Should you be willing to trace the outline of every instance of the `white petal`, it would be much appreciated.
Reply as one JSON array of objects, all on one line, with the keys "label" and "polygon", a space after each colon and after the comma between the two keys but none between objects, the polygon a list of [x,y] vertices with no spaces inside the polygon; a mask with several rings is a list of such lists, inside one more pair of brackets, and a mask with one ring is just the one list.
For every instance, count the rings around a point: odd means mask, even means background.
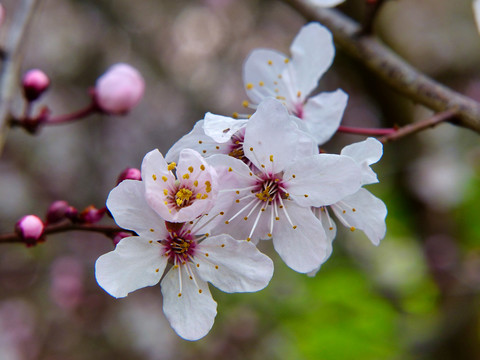
[{"label": "white petal", "polygon": [[385,204],[366,189],[361,188],[359,191],[346,197],[338,204],[334,204],[332,208],[339,219],[347,226],[351,226],[363,231],[374,245],[379,245],[380,240],[384,238],[386,231],[385,219],[387,214],[387,210]]},{"label": "white petal", "polygon": [[234,119],[229,117],[218,115],[213,114],[209,112],[205,114],[204,123],[204,130],[205,134],[211,137],[215,141],[219,143],[224,143],[230,140],[233,134],[234,134],[240,129],[245,126],[248,120]]},{"label": "white petal", "polygon": [[[172,327],[178,335],[187,340],[197,340],[205,336],[210,330],[213,325],[216,314],[216,309],[217,305],[212,297],[207,283],[203,281],[192,268],[192,274],[188,274],[186,267],[182,265],[177,268],[172,267],[160,284],[163,296],[163,310]],[[193,266],[190,262],[188,266]]]},{"label": "white petal", "polygon": [[[320,219],[326,235],[328,243],[332,244],[334,239],[336,235],[336,225],[329,215],[327,211],[323,208],[315,208],[314,211],[315,216]],[[314,277],[318,272],[323,264],[322,264],[312,271],[306,274],[310,277]],[[333,250],[333,248],[331,245],[327,250],[327,252],[325,256],[325,260],[330,257]]]},{"label": "white petal", "polygon": [[284,83],[279,77],[285,68],[285,60],[287,56],[277,51],[268,49],[254,49],[247,58],[244,64],[243,71],[243,79],[247,94],[250,99],[254,104],[258,104],[264,99],[270,96],[285,96],[286,91]]},{"label": "white petal", "polygon": [[323,26],[317,23],[309,23],[302,28],[294,40],[291,46],[292,61],[287,64],[293,74],[297,87],[294,92],[299,91],[305,96],[317,87],[318,81],[324,73],[330,66],[333,60],[335,53],[332,36],[329,30]]},{"label": "white petal", "polygon": [[361,163],[365,162],[369,165],[373,164],[379,161],[383,154],[383,146],[381,142],[374,138],[370,137],[363,141],[351,144],[346,146],[342,149],[341,154],[353,158],[357,163]]},{"label": "white petal", "polygon": [[302,120],[304,121],[309,133],[313,136],[319,145],[323,144],[333,136],[339,127],[348,99],[348,95],[340,89],[333,92],[325,92],[308,99],[304,107]]},{"label": "white petal", "polygon": [[472,5],[473,7],[474,16],[478,31],[480,32],[480,0],[474,0]]},{"label": "white petal", "polygon": [[167,257],[163,256],[160,244],[147,238],[134,236],[122,239],[115,248],[115,250],[100,256],[95,265],[95,274],[98,284],[111,295],[117,298],[125,297],[131,292],[144,287],[154,285],[159,282],[167,263]]},{"label": "white petal", "polygon": [[258,168],[265,172],[277,173],[285,169],[287,165],[293,162],[298,158],[305,156],[305,150],[310,155],[315,144],[313,139],[308,135],[298,129],[297,125],[292,121],[285,107],[278,101],[269,97],[259,105],[257,110],[252,116],[246,127],[244,143],[244,152],[248,159]]},{"label": "white petal", "polygon": [[319,267],[327,258],[331,252],[331,245],[327,239],[322,225],[319,219],[316,218],[310,208],[305,208],[286,202],[286,209],[293,225],[296,226],[295,230],[286,218],[282,210],[279,213],[280,220],[275,223],[273,238],[273,244],[275,249],[286,264],[295,271],[303,273],[308,273]]},{"label": "white petal", "polygon": [[[183,149],[190,148],[196,151],[205,157],[215,154],[224,153],[228,154],[229,149],[225,150],[225,146],[221,146],[209,136],[205,134],[203,126],[204,126],[204,121],[200,119],[195,125],[191,132],[185,135],[172,146],[165,156],[166,162],[174,162],[178,163],[180,153]],[[219,149],[216,149],[218,145]]]},{"label": "white petal", "polygon": [[342,149],[341,154],[352,158],[361,166],[362,170],[362,184],[365,185],[366,184],[377,183],[378,181],[376,173],[369,166],[379,161],[383,154],[383,144],[374,138],[368,138],[361,142],[355,143],[347,146]]},{"label": "white petal", "polygon": [[334,203],[355,192],[361,187],[361,170],[357,163],[349,157],[340,155],[326,154],[319,154],[312,156],[303,158],[298,160],[285,171],[283,179],[287,181],[287,189],[292,199],[298,204],[302,206],[311,206],[318,207]]},{"label": "white petal", "polygon": [[346,0],[308,0],[312,5],[320,7],[334,7],[344,2]]},{"label": "white petal", "polygon": [[123,228],[135,231],[138,235],[150,237],[154,236],[159,239],[163,239],[167,234],[163,221],[155,211],[150,208],[146,201],[144,185],[143,181],[129,180],[125,180],[112,190],[109,195],[106,203],[108,208],[118,225]]},{"label": "white petal", "polygon": [[270,258],[260,252],[253,243],[242,240],[234,240],[230,235],[220,235],[214,237],[208,238],[198,245],[199,254],[195,256],[195,261],[200,265],[197,269],[200,276],[206,281],[208,281],[221,290],[229,293],[236,292],[251,292],[258,291],[267,286],[273,274],[273,263]]}]

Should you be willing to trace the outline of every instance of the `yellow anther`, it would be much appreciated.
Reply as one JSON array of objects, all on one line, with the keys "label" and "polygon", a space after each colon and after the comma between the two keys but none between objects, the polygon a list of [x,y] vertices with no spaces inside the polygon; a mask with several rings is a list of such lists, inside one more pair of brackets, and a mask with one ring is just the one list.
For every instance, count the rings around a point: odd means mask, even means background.
[{"label": "yellow anther", "polygon": [[296,175],[294,174],[292,174],[292,178],[296,178]]},{"label": "yellow anther", "polygon": [[189,172],[192,173],[193,173],[194,169],[191,165],[190,167],[188,167]]},{"label": "yellow anther", "polygon": [[200,264],[197,263],[196,266],[199,267],[200,267]]},{"label": "yellow anther", "polygon": [[265,165],[263,164],[260,165],[262,166],[260,167],[265,168]]},{"label": "yellow anther", "polygon": [[205,253],[205,256],[208,257],[210,255],[207,253]]},{"label": "yellow anther", "polygon": [[168,190],[166,189],[164,189],[163,192],[166,197],[168,194]]},{"label": "yellow anther", "polygon": [[275,221],[276,219],[277,221],[281,219],[279,217],[275,217]]},{"label": "yellow anther", "polygon": [[203,172],[205,170],[205,166],[202,164],[200,167],[200,168]]},{"label": "yellow anther", "polygon": [[183,206],[184,204],[184,202],[188,202],[188,201],[192,195],[192,191],[188,189],[184,188],[182,188],[176,193],[175,197],[177,206]]},{"label": "yellow anther", "polygon": [[251,241],[251,239],[252,238],[248,237],[247,236],[246,241],[250,242],[248,241]]},{"label": "yellow anther", "polygon": [[268,65],[271,65],[269,66],[273,65],[273,61],[272,60],[268,60]]},{"label": "yellow anther", "polygon": [[230,166],[228,169],[229,172],[232,172],[233,170]]},{"label": "yellow anther", "polygon": [[253,147],[249,147],[251,148],[248,150],[253,151]]},{"label": "yellow anther", "polygon": [[247,119],[250,119],[252,115],[250,113],[248,116],[247,114]]},{"label": "yellow anther", "polygon": [[278,76],[278,79],[282,79],[282,75],[280,73]]},{"label": "yellow anther", "polygon": [[253,89],[254,85],[251,83],[247,83],[246,85],[246,89],[249,90]]},{"label": "yellow anther", "polygon": [[199,139],[198,143],[201,144],[204,142],[200,140]]},{"label": "yellow anther", "polygon": [[305,194],[304,197],[307,198],[308,198],[308,194]]},{"label": "yellow anther", "polygon": [[287,99],[283,96],[276,96],[276,99],[279,100],[285,100]]},{"label": "yellow anther", "polygon": [[271,156],[269,157],[271,162],[273,162],[273,155],[269,155]]},{"label": "yellow anther", "polygon": [[190,175],[187,173],[186,173],[181,177],[184,179],[189,179]]},{"label": "yellow anther", "polygon": [[219,268],[218,265],[215,265],[215,269],[218,269]]},{"label": "yellow anther", "polygon": [[333,230],[333,227],[329,227],[329,230]]},{"label": "yellow anther", "polygon": [[158,268],[154,270],[156,271],[154,272],[157,272],[158,274],[159,270]]},{"label": "yellow anther", "polygon": [[291,60],[289,58],[285,58],[284,61],[284,63],[287,63]]},{"label": "yellow anther", "polygon": [[272,237],[272,234],[270,233],[267,234],[268,237]]},{"label": "yellow anther", "polygon": [[242,103],[242,106],[246,108],[249,106],[249,102],[246,100],[245,99]]},{"label": "yellow anther", "polygon": [[296,229],[298,227],[295,225],[294,224],[293,229]]},{"label": "yellow anther", "polygon": [[207,151],[205,150],[201,151],[205,154]]},{"label": "yellow anther", "polygon": [[218,146],[216,146],[216,149],[219,150],[221,148]]},{"label": "yellow anther", "polygon": [[301,91],[298,91],[297,93],[297,97],[300,98],[301,96]]},{"label": "yellow anther", "polygon": [[162,176],[162,180],[165,182],[167,182],[167,180],[168,180],[166,176]]},{"label": "yellow anther", "polygon": [[342,213],[345,214],[346,212],[346,210],[343,210]]},{"label": "yellow anther", "polygon": [[356,209],[354,208],[351,209],[353,210],[351,211],[356,212]]},{"label": "yellow anther", "polygon": [[183,295],[180,293],[179,292],[178,297],[181,297]]},{"label": "yellow anther", "polygon": [[218,214],[223,215],[224,215],[224,212],[222,211]]},{"label": "yellow anther", "polygon": [[153,173],[152,177],[155,182],[157,180],[157,176],[154,174]]},{"label": "yellow anther", "polygon": [[152,241],[151,239],[149,242],[150,244],[154,242]]},{"label": "yellow anther", "polygon": [[206,194],[204,194],[201,199],[207,199],[208,197],[208,195]]},{"label": "yellow anther", "polygon": [[264,86],[264,82],[262,81],[260,81],[259,84],[259,86]]},{"label": "yellow anther", "polygon": [[174,168],[175,170],[176,164],[177,163],[173,162],[169,164],[167,168],[169,171],[172,171]]},{"label": "yellow anther", "polygon": [[236,199],[235,202],[238,203],[241,201],[238,199]]},{"label": "yellow anther", "polygon": [[225,221],[225,224],[229,224],[229,221]]},{"label": "yellow anther", "polygon": [[232,118],[237,119],[238,119],[239,115],[238,112],[234,112],[232,115]]},{"label": "yellow anther", "polygon": [[357,229],[353,226],[351,227],[350,228],[350,229],[352,232],[356,230]]},{"label": "yellow anther", "polygon": [[194,182],[194,186],[197,187],[198,185],[198,180],[195,180]]},{"label": "yellow anther", "polygon": [[201,199],[202,196],[201,193],[198,193],[196,196],[197,199]]},{"label": "yellow anther", "polygon": [[150,232],[154,232],[155,230],[152,228],[149,229]]},{"label": "yellow anther", "polygon": [[199,293],[201,294],[202,293],[202,289],[199,289]]},{"label": "yellow anther", "polygon": [[246,217],[245,215],[244,220],[247,221],[248,219],[247,215]]},{"label": "yellow anther", "polygon": [[205,233],[205,237],[208,237],[210,234],[209,233]]}]

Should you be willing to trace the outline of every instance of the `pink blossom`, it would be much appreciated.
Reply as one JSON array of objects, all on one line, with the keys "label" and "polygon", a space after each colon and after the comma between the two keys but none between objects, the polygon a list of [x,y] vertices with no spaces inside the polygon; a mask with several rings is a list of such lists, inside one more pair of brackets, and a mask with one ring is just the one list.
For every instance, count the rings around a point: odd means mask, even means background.
[{"label": "pink blossom", "polygon": [[101,76],[97,80],[95,88],[95,101],[99,108],[106,113],[113,114],[124,114],[130,111],[141,99],[143,95],[145,86],[144,79],[138,70],[127,64],[123,63],[119,63],[112,66]]}]

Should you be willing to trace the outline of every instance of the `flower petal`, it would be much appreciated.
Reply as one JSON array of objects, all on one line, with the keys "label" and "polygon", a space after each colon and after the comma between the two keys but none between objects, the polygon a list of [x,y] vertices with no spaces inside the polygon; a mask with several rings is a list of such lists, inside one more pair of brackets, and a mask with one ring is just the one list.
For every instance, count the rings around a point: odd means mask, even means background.
[{"label": "flower petal", "polygon": [[287,64],[289,71],[293,74],[292,76],[295,80],[297,88],[295,92],[300,91],[304,97],[317,87],[318,81],[332,63],[335,53],[332,36],[329,30],[318,23],[310,23],[302,27],[302,28],[295,38],[290,48],[292,56],[292,61]]},{"label": "flower petal", "polygon": [[344,2],[346,0],[308,0],[312,5],[320,7],[334,7]]},{"label": "flower petal", "polygon": [[302,119],[309,132],[315,139],[319,145],[324,143],[330,139],[336,132],[340,124],[346,105],[347,105],[348,95],[340,89],[333,92],[324,92],[308,99],[304,107]]},{"label": "flower petal", "polygon": [[125,180],[111,191],[107,199],[106,205],[114,218],[116,223],[122,228],[135,231],[138,235],[150,238],[153,236],[160,239],[164,238],[167,234],[164,224],[164,222],[154,210],[152,210],[146,201],[145,196],[144,181]]},{"label": "flower petal", "polygon": [[275,249],[286,264],[295,271],[302,273],[307,273],[319,267],[328,257],[331,253],[331,245],[326,236],[320,220],[315,217],[311,209],[298,206],[289,202],[285,202],[285,208],[291,221],[296,226],[295,230],[285,217],[284,212],[279,212],[280,220],[275,223],[273,238],[273,244]]},{"label": "flower petal", "polygon": [[474,16],[475,22],[477,26],[478,31],[480,32],[480,0],[474,0],[472,5],[473,7]]},{"label": "flower petal", "polygon": [[199,264],[198,271],[199,275],[206,281],[208,281],[221,290],[229,293],[236,292],[251,292],[258,291],[267,286],[273,274],[273,263],[271,259],[259,251],[253,243],[234,239],[230,236],[226,234],[208,238],[198,245],[198,255],[195,256],[195,261]]},{"label": "flower petal", "polygon": [[219,143],[224,143],[230,140],[233,134],[234,134],[240,129],[244,127],[249,120],[234,119],[229,117],[218,115],[213,114],[209,112],[205,114],[204,123],[204,130],[205,134],[211,137],[215,141]]},{"label": "flower petal", "polygon": [[224,153],[228,154],[229,148],[221,146],[209,136],[204,133],[204,120],[199,120],[195,125],[191,132],[185,135],[171,147],[165,156],[167,162],[178,162],[180,153],[183,149],[190,148],[196,151],[205,157],[215,154]]},{"label": "flower petal", "polygon": [[362,168],[362,184],[364,185],[378,182],[377,176],[374,171],[369,166],[379,161],[383,154],[383,144],[374,138],[368,138],[361,142],[354,143],[347,146],[342,149],[341,154],[342,155],[348,156],[355,160]]},{"label": "flower petal", "polygon": [[[163,310],[170,324],[177,334],[183,338],[192,341],[197,340],[205,336],[210,330],[213,325],[216,314],[217,303],[213,300],[207,283],[200,278],[196,272],[192,268],[190,275],[184,264],[170,269],[161,283],[161,289],[163,296]],[[188,263],[190,267],[193,264]]]},{"label": "flower petal", "polygon": [[352,226],[363,231],[374,245],[379,245],[380,240],[384,238],[386,231],[385,219],[387,214],[387,208],[383,202],[365,189],[361,188],[359,191],[346,197],[339,203],[333,205],[332,209],[341,222],[348,227]]},{"label": "flower petal", "polygon": [[287,189],[292,199],[298,204],[302,206],[311,206],[318,207],[332,204],[357,191],[361,185],[361,170],[357,163],[349,157],[340,155],[326,154],[319,154],[313,156],[307,157],[297,160],[294,164],[287,168],[284,174],[284,180],[287,180],[288,185]]},{"label": "flower petal", "polygon": [[118,244],[114,250],[99,257],[95,265],[95,274],[98,284],[107,292],[111,295],[117,298],[125,297],[131,292],[144,287],[154,285],[159,282],[167,263],[167,257],[162,255],[162,249],[158,242],[142,237],[133,236],[122,239]]},{"label": "flower petal", "polygon": [[260,48],[252,51],[245,61],[243,69],[243,79],[247,94],[250,99],[254,104],[258,104],[264,99],[268,97],[282,96],[286,96],[286,89],[284,84],[280,77],[286,66],[285,63],[286,55],[274,50]]},{"label": "flower petal", "polygon": [[257,168],[270,173],[278,173],[285,169],[287,165],[306,155],[305,152],[310,155],[314,152],[313,148],[316,147],[315,141],[309,135],[298,129],[298,127],[291,119],[285,107],[278,101],[269,97],[259,105],[257,110],[252,116],[246,127],[244,142],[244,152],[247,157]]}]

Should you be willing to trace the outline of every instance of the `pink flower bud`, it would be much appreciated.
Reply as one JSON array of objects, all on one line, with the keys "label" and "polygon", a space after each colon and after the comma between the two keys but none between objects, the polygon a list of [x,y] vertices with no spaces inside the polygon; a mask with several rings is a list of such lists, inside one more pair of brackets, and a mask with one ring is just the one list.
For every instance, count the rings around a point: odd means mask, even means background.
[{"label": "pink flower bud", "polygon": [[15,230],[18,236],[24,241],[27,246],[34,246],[39,242],[43,241],[44,225],[41,219],[34,215],[26,215],[17,222],[15,226]]},{"label": "pink flower bud", "polygon": [[47,223],[57,223],[67,218],[66,214],[69,209],[69,205],[66,201],[60,200],[52,203],[49,207],[47,211],[46,218]]},{"label": "pink flower bud", "polygon": [[94,98],[97,105],[103,112],[110,114],[125,114],[138,104],[143,95],[145,86],[143,76],[134,68],[128,64],[120,63],[112,66],[100,77],[97,79],[95,89]]},{"label": "pink flower bud", "polygon": [[82,222],[91,224],[100,221],[103,217],[106,211],[106,208],[98,209],[97,209],[92,205],[90,205],[81,212],[80,217],[80,221]]},{"label": "pink flower bud", "polygon": [[22,84],[25,98],[29,101],[34,101],[42,95],[44,91],[46,91],[50,84],[50,80],[46,74],[42,71],[38,69],[32,69],[25,73],[22,79]]},{"label": "pink flower bud", "polygon": [[142,180],[141,176],[141,172],[139,169],[133,168],[127,168],[118,176],[117,181],[117,185],[124,180]]},{"label": "pink flower bud", "polygon": [[78,210],[74,207],[69,205],[65,212],[65,216],[73,222],[78,222]]}]

